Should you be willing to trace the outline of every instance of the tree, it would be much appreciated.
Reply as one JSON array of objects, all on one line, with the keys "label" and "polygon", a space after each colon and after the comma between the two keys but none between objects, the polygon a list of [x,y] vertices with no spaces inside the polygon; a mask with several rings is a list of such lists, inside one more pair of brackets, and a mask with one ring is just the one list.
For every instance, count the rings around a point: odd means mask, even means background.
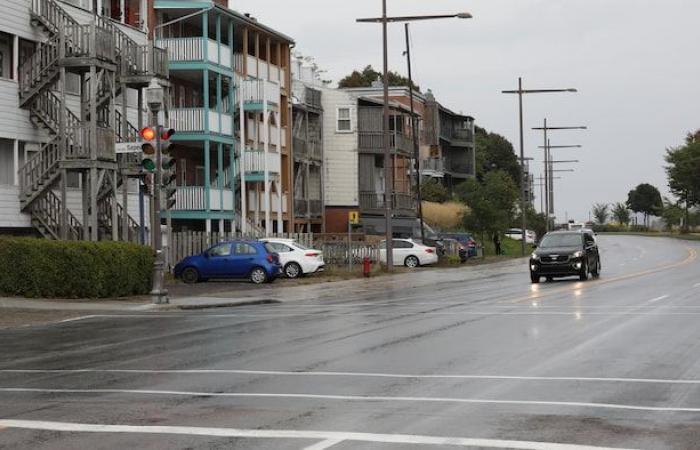
[{"label": "tree", "polygon": [[664,220],[667,230],[672,230],[674,226],[679,226],[683,223],[683,219],[685,215],[685,209],[683,205],[679,202],[674,203],[669,198],[664,198],[664,205],[663,210],[661,214]]},{"label": "tree", "polygon": [[631,220],[631,216],[630,211],[625,203],[621,202],[613,204],[611,213],[614,220],[620,224],[627,226]]},{"label": "tree", "polygon": [[597,223],[601,225],[605,224],[609,216],[609,205],[604,203],[595,203],[592,208],[592,213]]},{"label": "tree", "polygon": [[635,212],[644,214],[644,225],[648,227],[648,216],[659,216],[662,212],[663,208],[663,204],[660,192],[657,188],[647,183],[642,183],[628,193],[628,197],[627,204],[630,209]]},{"label": "tree", "polygon": [[[382,80],[382,73],[374,70],[372,66],[368,65],[361,71],[356,70],[339,81],[338,86],[340,88],[371,87],[373,82]],[[412,86],[415,91],[420,92],[420,87],[413,83],[412,85],[407,78],[394,71],[389,71],[388,76],[388,83],[390,87],[395,86]]]},{"label": "tree", "polygon": [[501,170],[488,172],[481,183],[474,179],[469,179],[455,187],[456,197],[469,206],[470,212],[464,216],[464,224],[466,229],[476,232],[480,232],[483,240],[484,235],[504,231],[510,224],[514,216],[515,206],[519,196],[519,191],[512,179],[506,172]]},{"label": "tree", "polygon": [[422,182],[421,185],[421,196],[423,201],[442,203],[449,200],[450,196],[448,191],[446,187],[441,184],[438,180],[434,179],[429,179]]},{"label": "tree", "polygon": [[[537,237],[540,238],[546,234],[547,222],[546,213],[538,213],[534,208],[530,206],[527,210],[527,216],[526,214],[528,228],[536,233]],[[513,228],[521,228],[522,224],[522,217],[519,212],[512,222]]]},{"label": "tree", "polygon": [[491,133],[480,127],[476,127],[475,135],[476,147],[476,178],[481,181],[487,173],[496,170],[501,170],[508,173],[516,185],[519,185],[521,173],[520,164],[516,155],[512,144],[504,137],[495,133]]},{"label": "tree", "polygon": [[665,158],[668,165],[665,167],[671,192],[679,198],[683,203],[685,208],[686,224],[689,224],[689,209],[694,206],[700,205],[700,178],[698,175],[700,172],[700,133],[696,133],[695,135],[689,134],[686,140],[686,144],[679,147],[668,149]]}]

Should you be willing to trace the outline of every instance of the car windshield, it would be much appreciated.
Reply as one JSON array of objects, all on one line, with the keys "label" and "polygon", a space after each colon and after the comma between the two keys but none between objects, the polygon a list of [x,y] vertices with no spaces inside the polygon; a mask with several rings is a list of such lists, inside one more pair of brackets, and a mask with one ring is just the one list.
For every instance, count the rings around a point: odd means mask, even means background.
[{"label": "car windshield", "polygon": [[581,234],[551,234],[546,236],[545,236],[540,244],[541,249],[542,248],[569,247],[580,246],[582,241],[581,240]]}]

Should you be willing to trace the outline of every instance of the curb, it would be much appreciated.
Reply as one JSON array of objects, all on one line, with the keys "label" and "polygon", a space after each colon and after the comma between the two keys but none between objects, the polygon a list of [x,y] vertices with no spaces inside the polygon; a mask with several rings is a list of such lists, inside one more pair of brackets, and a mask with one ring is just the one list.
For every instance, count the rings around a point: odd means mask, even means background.
[{"label": "curb", "polygon": [[280,300],[272,299],[255,299],[253,300],[244,300],[220,303],[206,303],[200,304],[174,305],[164,306],[161,310],[170,310],[174,309],[183,310],[199,310],[219,308],[224,308],[256,305],[275,304],[284,303]]}]

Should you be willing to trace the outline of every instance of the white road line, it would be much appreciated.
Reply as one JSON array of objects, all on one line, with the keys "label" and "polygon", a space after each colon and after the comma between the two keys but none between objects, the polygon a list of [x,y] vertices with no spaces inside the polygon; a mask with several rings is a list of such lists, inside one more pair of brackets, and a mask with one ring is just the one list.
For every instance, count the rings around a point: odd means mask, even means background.
[{"label": "white road line", "polygon": [[670,296],[668,295],[663,295],[650,300],[648,303],[654,303],[668,298]]},{"label": "white road line", "polygon": [[251,375],[296,376],[360,377],[367,378],[423,379],[511,380],[522,381],[562,381],[585,382],[610,382],[656,384],[667,384],[700,385],[700,379],[656,379],[609,377],[575,377],[529,376],[483,375],[453,374],[410,374],[320,371],[292,371],[270,370],[218,369],[163,369],[159,370],[143,369],[0,369],[0,374],[84,374],[88,373],[143,374],[209,375],[213,374]]},{"label": "white road line", "polygon": [[328,439],[317,443],[310,446],[305,447],[303,450],[325,450],[333,446],[342,442],[344,441],[341,439]]},{"label": "white road line", "polygon": [[166,434],[176,435],[251,438],[284,439],[317,439],[325,441],[345,441],[421,445],[446,445],[466,447],[503,448],[523,450],[625,450],[606,447],[540,442],[452,437],[444,437],[419,435],[316,431],[216,428],[177,426],[144,426],[122,425],[89,424],[24,420],[0,420],[0,427],[63,432]]},{"label": "white road line", "polygon": [[54,323],[66,323],[78,321],[85,320],[97,317],[96,315],[85,315],[87,316],[83,316],[72,318],[67,319],[56,322]]},{"label": "white road line", "polygon": [[318,400],[332,400],[370,402],[408,402],[431,403],[484,404],[571,407],[660,412],[679,412],[700,413],[700,408],[682,407],[664,407],[605,403],[542,401],[530,400],[507,400],[463,398],[429,397],[379,396],[316,394],[276,393],[204,392],[186,391],[146,390],[114,389],[59,389],[25,388],[0,388],[0,392],[15,393],[83,394],[126,394],[164,396],[213,397],[246,398],[284,398]]}]

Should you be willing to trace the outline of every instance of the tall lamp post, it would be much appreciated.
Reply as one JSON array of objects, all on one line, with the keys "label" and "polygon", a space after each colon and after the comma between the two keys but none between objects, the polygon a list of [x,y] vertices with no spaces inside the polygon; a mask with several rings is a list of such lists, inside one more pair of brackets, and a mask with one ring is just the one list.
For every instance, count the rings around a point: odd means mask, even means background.
[{"label": "tall lamp post", "polygon": [[[464,13],[441,15],[387,17],[387,0],[382,0],[382,16],[378,18],[367,18],[355,19],[359,23],[381,23],[383,39],[383,143],[385,186],[384,198],[386,255],[387,271],[393,271],[393,228],[392,224],[393,206],[393,165],[391,165],[391,156],[389,126],[389,97],[388,74],[388,23],[453,18],[471,18],[472,14]],[[412,111],[412,122],[416,122]],[[412,86],[409,87],[412,97]]]},{"label": "tall lamp post", "polygon": [[[524,90],[522,84],[521,76],[518,80],[518,90],[505,90],[501,92],[505,94],[517,94],[519,102],[519,125],[520,155],[521,173],[524,173],[525,168],[524,143],[523,108],[523,100],[522,98],[524,94],[555,93],[569,92],[573,93],[578,92],[575,88],[557,89],[546,89]],[[521,205],[522,227],[521,256],[526,256],[526,230],[527,226],[526,209],[526,190],[524,176],[521,175]]]}]

